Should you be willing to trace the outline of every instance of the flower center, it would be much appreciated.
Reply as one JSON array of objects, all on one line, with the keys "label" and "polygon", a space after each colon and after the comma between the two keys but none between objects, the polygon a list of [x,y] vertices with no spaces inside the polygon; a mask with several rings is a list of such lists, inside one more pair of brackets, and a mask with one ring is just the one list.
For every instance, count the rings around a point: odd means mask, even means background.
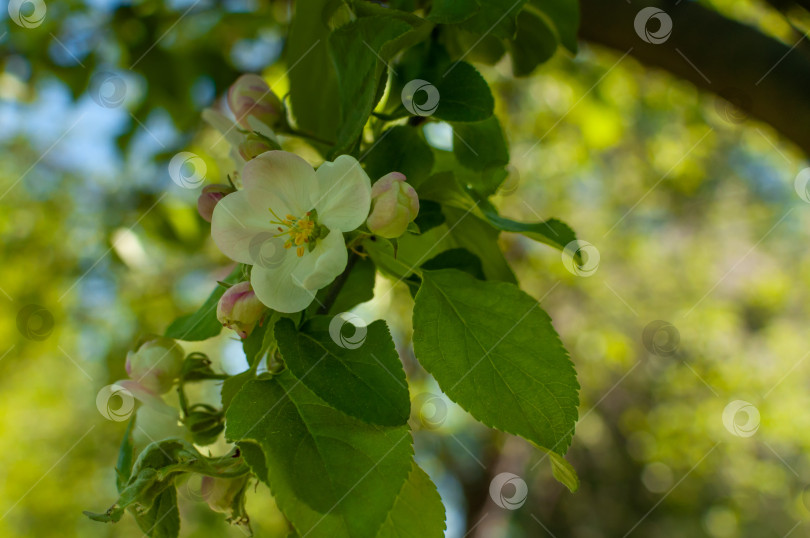
[{"label": "flower center", "polygon": [[308,211],[303,217],[299,218],[289,214],[282,220],[271,208],[268,208],[275,220],[269,221],[273,224],[278,225],[277,229],[279,232],[275,237],[288,236],[284,246],[287,250],[295,245],[297,256],[302,257],[308,248],[311,249],[319,236],[321,227],[317,225],[315,211]]}]

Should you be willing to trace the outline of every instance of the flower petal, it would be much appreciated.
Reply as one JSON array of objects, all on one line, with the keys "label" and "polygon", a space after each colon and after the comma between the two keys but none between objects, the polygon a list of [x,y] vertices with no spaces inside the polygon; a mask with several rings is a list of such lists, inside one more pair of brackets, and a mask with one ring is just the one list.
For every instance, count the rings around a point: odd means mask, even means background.
[{"label": "flower petal", "polygon": [[276,265],[255,265],[251,272],[251,284],[258,299],[268,307],[279,312],[286,313],[298,312],[306,308],[311,303],[315,296],[315,292],[306,289],[296,284],[293,279],[292,274],[304,258],[296,255],[294,249],[285,250],[285,257]]},{"label": "flower petal", "polygon": [[[303,217],[305,212],[313,209],[313,195],[317,197],[318,184],[314,169],[306,161],[292,153],[281,151],[268,151],[249,161],[245,166],[242,173],[243,186],[247,192],[266,191],[280,198],[286,206],[286,210],[298,218]],[[280,218],[285,218],[286,214],[279,214]],[[278,214],[280,209],[273,208]]]},{"label": "flower petal", "polygon": [[219,112],[211,108],[207,108],[202,111],[202,118],[223,136],[213,144],[215,146],[223,139],[228,142],[231,146],[238,146],[244,139],[244,135],[241,131],[239,126],[231,119]]},{"label": "flower petal", "polygon": [[318,241],[314,249],[304,255],[292,275],[293,282],[307,289],[316,291],[332,282],[335,278],[343,272],[347,265],[348,257],[343,234],[338,230],[331,230],[327,237]]},{"label": "flower petal", "polygon": [[370,209],[371,199],[371,181],[356,159],[347,155],[341,155],[333,162],[326,162],[321,165],[316,172],[319,185],[319,195],[313,199],[317,210],[319,222],[331,229],[347,232],[356,229],[365,221]]},{"label": "flower petal", "polygon": [[258,206],[260,201],[266,198],[262,196],[255,196],[251,197],[252,193],[242,190],[226,196],[218,202],[212,215],[211,235],[216,245],[227,257],[239,262],[249,264],[256,264],[255,258],[258,254],[257,250],[262,247],[262,242],[268,241],[275,235],[269,221],[272,217],[266,207],[261,212]]},{"label": "flower petal", "polygon": [[247,119],[249,125],[252,130],[257,132],[271,140],[277,144],[279,144],[277,137],[273,130],[260,120],[252,116],[248,116]]}]

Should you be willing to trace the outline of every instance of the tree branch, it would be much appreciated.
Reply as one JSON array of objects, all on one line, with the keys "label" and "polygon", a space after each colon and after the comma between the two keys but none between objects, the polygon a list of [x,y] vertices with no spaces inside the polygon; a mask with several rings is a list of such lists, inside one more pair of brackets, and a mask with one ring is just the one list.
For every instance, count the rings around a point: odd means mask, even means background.
[{"label": "tree branch", "polygon": [[[810,156],[810,60],[801,47],[791,47],[752,28],[693,2],[655,1],[647,3],[662,8],[672,18],[673,28],[670,38],[661,44],[648,44],[635,33],[634,20],[641,6],[622,0],[580,0],[581,14],[580,38],[630,54],[647,65],[664,69],[680,78],[691,81],[698,87],[724,97],[749,114],[769,124]],[[651,20],[649,30],[656,31],[655,22]]]}]

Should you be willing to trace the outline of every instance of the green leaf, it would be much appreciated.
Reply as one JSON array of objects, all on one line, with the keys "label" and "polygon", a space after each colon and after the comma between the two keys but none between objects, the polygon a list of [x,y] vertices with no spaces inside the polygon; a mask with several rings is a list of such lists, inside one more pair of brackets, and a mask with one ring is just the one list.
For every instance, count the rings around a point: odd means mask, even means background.
[{"label": "green leaf", "polygon": [[285,59],[288,70],[290,89],[289,99],[298,127],[304,131],[311,133],[322,139],[333,141],[337,139],[338,127],[340,123],[340,106],[337,76],[328,50],[328,38],[330,31],[328,21],[332,13],[341,3],[330,0],[307,0],[296,5],[297,9],[291,23],[285,47]]},{"label": "green leaf", "polygon": [[490,34],[483,35],[466,29],[461,25],[451,25],[446,27],[442,37],[442,43],[447,49],[452,58],[462,58],[467,61],[474,64],[495,65],[506,52],[505,43],[503,39],[497,36]]},{"label": "green leaf", "polygon": [[263,353],[274,343],[274,337],[273,328],[275,324],[283,314],[273,311],[268,311],[260,325],[257,325],[246,338],[241,341],[248,365],[252,366],[260,361]]},{"label": "green leaf", "polygon": [[[458,212],[465,221],[465,225],[473,228],[484,237],[498,231],[521,233],[532,239],[562,250],[572,241],[576,240],[576,234],[566,223],[554,218],[542,222],[528,223],[519,222],[500,216],[494,206],[471,185],[473,179],[463,174],[462,180],[467,179],[467,188],[462,188],[456,180],[454,172],[441,172],[430,177],[429,181],[420,186],[419,196],[442,202],[444,212],[448,217],[448,222],[453,222],[452,215]],[[458,230],[452,230],[459,240],[459,245],[475,253],[484,263],[486,269],[488,260],[494,262],[499,256],[492,251],[490,242],[475,244],[465,227]],[[437,152],[437,168],[448,169],[454,167],[447,152]],[[491,267],[486,270],[489,279],[509,280],[506,278],[495,278],[489,275],[494,274],[495,268]],[[480,229],[481,218],[492,228],[488,231]],[[482,252],[488,247],[489,253]]]},{"label": "green leaf", "polygon": [[227,410],[233,398],[247,381],[255,378],[258,367],[266,353],[275,350],[277,346],[274,329],[277,322],[281,319],[286,319],[292,323],[291,317],[274,311],[266,317],[262,326],[256,328],[243,342],[243,347],[249,366],[248,370],[229,377],[224,380],[221,390],[221,399],[223,410]]},{"label": "green leaf", "polygon": [[334,31],[329,39],[331,57],[336,68],[341,109],[341,120],[333,155],[350,153],[358,141],[365,125],[376,103],[378,85],[387,61],[383,48],[388,43],[408,32],[412,27],[404,21],[392,17],[379,15],[360,18]]},{"label": "green leaf", "polygon": [[411,473],[398,495],[395,504],[377,535],[376,538],[440,538],[444,536],[445,524],[445,510],[441,499],[435,486],[428,475],[413,461]]},{"label": "green leaf", "polygon": [[[216,308],[219,300],[225,292],[225,287],[217,285],[202,306],[194,313],[178,318],[170,324],[165,333],[166,337],[187,341],[200,341],[217,336],[222,331],[222,326],[216,315]],[[242,267],[238,265],[223,282],[230,284],[235,284],[242,280]]]},{"label": "green leaf", "polygon": [[380,270],[395,278],[407,278],[413,273],[412,267],[417,267],[430,258],[444,251],[456,248],[466,249],[481,260],[484,273],[488,280],[499,280],[509,282],[517,282],[514,274],[505,259],[497,241],[500,232],[474,215],[473,208],[463,211],[449,205],[444,205],[442,209],[446,222],[420,235],[406,234],[397,240],[398,248],[395,252],[390,242],[377,238],[375,242],[364,241],[363,246],[375,262]]},{"label": "green leaf", "polygon": [[399,172],[405,175],[409,183],[419,183],[429,175],[433,166],[433,152],[416,127],[400,125],[391,128],[380,135],[377,142],[368,152],[364,160],[366,167],[366,171],[373,181],[390,172]]},{"label": "green leaf", "polygon": [[453,152],[460,165],[481,173],[470,175],[468,182],[479,192],[486,196],[494,194],[507,175],[503,167],[509,163],[509,151],[504,135],[497,117],[493,116],[481,122],[453,124],[454,139],[453,144]]},{"label": "green leaf", "polygon": [[504,166],[509,163],[509,151],[504,135],[497,117],[493,116],[485,120],[478,122],[453,124],[454,139],[453,152],[461,165],[474,170],[483,170],[498,166]]},{"label": "green leaf", "polygon": [[578,42],[577,42],[579,22],[579,2],[576,0],[530,0],[525,9],[542,15],[548,18],[554,28],[562,45],[572,53],[576,53],[578,49]]},{"label": "green leaf", "polygon": [[[349,311],[358,304],[371,300],[373,296],[376,274],[376,269],[373,262],[368,259],[356,259],[352,262],[351,256],[349,264],[353,264],[346,280],[341,284],[335,282],[332,286],[340,285],[338,293],[327,314],[332,314]],[[333,291],[331,285],[319,291],[308,312],[310,316],[322,310],[322,306],[329,301],[329,296]]]},{"label": "green leaf", "polygon": [[461,24],[462,28],[482,36],[491,35],[504,39],[510,39],[514,37],[516,30],[516,18],[526,0],[478,0],[480,7],[479,11],[472,17]]},{"label": "green leaf", "polygon": [[[499,231],[486,221],[477,206],[482,202],[472,200],[473,193],[466,191],[458,184],[453,171],[442,171],[432,176],[417,188],[420,198],[441,202],[445,224],[419,236],[407,235],[399,239],[400,250],[413,257],[412,251],[419,252],[427,248],[429,253],[436,253],[452,248],[463,248],[471,252],[481,260],[487,280],[516,281],[514,274],[506,261],[498,244]],[[437,151],[436,168],[459,168],[451,152]],[[417,260],[427,259],[427,255],[415,254]]]},{"label": "green leaf", "polygon": [[[391,240],[377,236],[371,236],[364,239],[361,244],[364,250],[373,261],[377,269],[389,276],[396,278],[406,278],[412,274],[413,264],[409,264],[398,255],[397,248]],[[407,234],[397,242],[399,243],[410,236]],[[416,237],[412,235],[409,237]]]},{"label": "green leaf", "polygon": [[175,538],[179,536],[180,526],[179,513],[177,503],[176,491],[174,487],[169,487],[159,494],[152,508],[144,513],[135,513],[135,519],[142,531],[151,538]]},{"label": "green leaf", "polygon": [[435,115],[439,119],[458,122],[483,120],[491,116],[494,109],[494,100],[487,84],[483,78],[473,66],[465,62],[460,62],[454,65],[447,64],[447,68],[452,70],[443,72],[440,79],[436,76],[432,77],[433,80],[439,80],[435,84],[439,90],[440,98],[439,105]]},{"label": "green leaf", "polygon": [[245,383],[255,378],[256,374],[256,368],[259,363],[255,363],[250,369],[235,375],[231,376],[224,380],[221,390],[221,401],[224,410],[227,410],[233,398],[239,391]]},{"label": "green leaf", "polygon": [[429,13],[427,19],[434,22],[444,24],[451,24],[463,22],[475,14],[479,8],[479,4],[474,0],[434,0]]},{"label": "green leaf", "polygon": [[510,232],[520,233],[534,240],[562,250],[571,242],[576,240],[576,234],[568,225],[558,219],[552,218],[545,221],[533,223],[525,223],[516,221],[500,216],[492,205],[486,200],[480,198],[479,209],[488,222],[498,230]]},{"label": "green leaf", "polygon": [[[425,270],[456,269],[467,273],[480,280],[485,280],[482,264],[479,258],[467,250],[462,248],[457,248],[444,251],[422,264],[421,268]],[[412,275],[405,280],[408,285],[412,295],[415,295],[421,283],[421,279],[416,275]]]},{"label": "green leaf", "polygon": [[417,358],[448,396],[486,425],[520,436],[560,454],[564,454],[570,443],[577,417],[578,387],[575,370],[548,316],[534,299],[513,284],[498,282],[482,282],[461,271],[447,269],[438,271],[425,271],[414,309],[414,345]]},{"label": "green leaf", "polygon": [[[494,100],[488,84],[476,69],[468,63],[461,61],[453,62],[445,50],[438,43],[410,48],[404,55],[402,59],[394,68],[398,75],[392,82],[391,99],[398,108],[393,112],[394,116],[409,114],[402,104],[401,98],[404,85],[413,80],[423,80],[435,86],[439,94],[438,105],[432,117],[448,121],[464,122],[485,120],[492,115],[494,108]],[[417,102],[421,92],[417,92],[413,97]]]},{"label": "green leaf", "polygon": [[[507,177],[508,173],[502,165],[477,170],[461,165],[453,152],[438,150],[433,152],[435,160],[434,171],[435,180],[432,185],[425,184],[424,189],[417,191],[429,198],[446,203],[465,210],[474,206],[474,201],[471,193],[466,189],[474,189],[480,196],[493,194]],[[457,137],[454,141],[454,150],[457,150],[457,145],[465,145]]]},{"label": "green leaf", "polygon": [[517,36],[510,44],[513,74],[518,77],[527,76],[533,72],[536,67],[550,59],[554,54],[557,48],[557,37],[554,30],[544,16],[533,11],[528,9],[519,14],[517,21]]},{"label": "green leaf", "polygon": [[123,438],[120,445],[116,467],[116,487],[119,494],[123,490],[131,475],[134,455],[134,448],[132,431],[135,423],[135,414],[129,421]]},{"label": "green leaf", "polygon": [[367,326],[355,326],[342,316],[313,318],[298,332],[292,322],[283,319],[276,326],[276,336],[284,361],[295,376],[320,398],[342,412],[365,421],[382,425],[393,426],[406,424],[410,413],[410,401],[404,370],[385,322],[380,319]]},{"label": "green leaf", "polygon": [[447,222],[449,236],[453,245],[468,250],[480,259],[487,279],[515,283],[517,279],[508,264],[497,242],[499,233],[488,224],[472,214],[472,212],[462,210],[446,205],[443,209]]},{"label": "green leaf", "polygon": [[462,248],[458,248],[445,251],[424,263],[421,267],[426,270],[453,269],[457,269],[466,273],[480,280],[484,280],[485,278],[481,261],[479,258],[467,250]]},{"label": "green leaf", "polygon": [[414,222],[417,226],[420,234],[425,233],[435,227],[440,225],[445,222],[445,218],[442,212],[440,204],[431,200],[420,200],[419,212]]},{"label": "green leaf", "polygon": [[237,444],[243,457],[253,473],[264,483],[269,487],[267,462],[263,450],[259,444],[254,441],[244,441]]},{"label": "green leaf", "polygon": [[580,482],[576,471],[571,464],[560,455],[543,447],[538,447],[548,455],[553,475],[556,480],[564,485],[573,493],[578,490]]},{"label": "green leaf", "polygon": [[[406,426],[386,427],[371,425],[348,416],[326,404],[295,378],[288,369],[269,380],[248,381],[233,400],[227,414],[226,438],[244,445],[257,443],[265,457],[266,479],[279,507],[301,535],[341,537],[373,536],[384,522],[410,472],[413,453],[409,431]],[[254,462],[259,452],[253,448],[250,453],[254,470],[262,471],[262,464]]]}]

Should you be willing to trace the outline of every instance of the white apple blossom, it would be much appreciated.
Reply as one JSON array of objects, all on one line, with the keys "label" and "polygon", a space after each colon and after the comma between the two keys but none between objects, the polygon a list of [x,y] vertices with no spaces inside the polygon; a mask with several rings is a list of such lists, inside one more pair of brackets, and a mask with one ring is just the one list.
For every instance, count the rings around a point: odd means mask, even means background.
[{"label": "white apple blossom", "polygon": [[316,171],[303,159],[289,152],[270,150],[247,162],[242,173],[243,189],[225,197],[216,205],[212,220],[212,237],[222,252],[235,261],[252,265],[251,284],[259,300],[269,308],[286,313],[301,311],[311,303],[317,291],[332,282],[346,268],[348,257],[343,233],[355,230],[367,219],[371,202],[371,181],[355,158],[347,155],[340,156],[333,162],[325,162]]}]

